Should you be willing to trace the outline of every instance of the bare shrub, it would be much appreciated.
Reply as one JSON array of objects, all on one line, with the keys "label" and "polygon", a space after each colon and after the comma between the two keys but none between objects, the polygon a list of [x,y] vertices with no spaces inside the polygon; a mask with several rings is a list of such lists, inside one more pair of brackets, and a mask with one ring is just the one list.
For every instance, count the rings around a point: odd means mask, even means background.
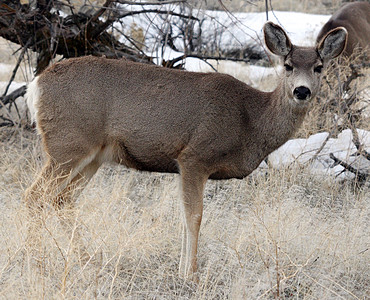
[{"label": "bare shrub", "polygon": [[[278,11],[293,11],[311,13],[325,14],[329,14],[336,10],[343,3],[348,1],[342,0],[303,0],[299,1],[293,0],[275,0],[271,1],[268,1],[269,8]],[[223,10],[225,7],[229,10],[234,12],[238,11],[239,12],[260,12],[265,11],[265,7],[266,1],[264,0],[225,0],[221,1],[217,0],[208,0],[200,2],[208,9]],[[200,5],[199,4],[200,1],[192,0],[189,2]]]},{"label": "bare shrub", "polygon": [[369,115],[370,111],[369,90],[370,79],[369,72],[368,57],[357,51],[349,58],[342,57],[338,60],[334,61],[329,67],[322,81],[322,87],[312,106],[296,137],[307,137],[315,133],[326,131],[331,133],[331,136],[335,136],[343,130],[352,126],[366,130],[370,130]]}]

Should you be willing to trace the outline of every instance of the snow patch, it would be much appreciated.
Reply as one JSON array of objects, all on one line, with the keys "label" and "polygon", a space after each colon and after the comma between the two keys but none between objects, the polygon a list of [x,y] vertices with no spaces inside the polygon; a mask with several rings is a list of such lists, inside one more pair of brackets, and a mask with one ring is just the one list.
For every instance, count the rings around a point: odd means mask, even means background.
[{"label": "snow patch", "polygon": [[[339,134],[337,138],[329,138],[321,151],[317,153],[329,135],[327,132],[315,134],[306,139],[295,139],[287,141],[286,143],[269,155],[268,160],[272,167],[277,168],[283,168],[295,164],[305,165],[309,164],[309,169],[312,174],[323,175],[328,175],[335,176],[341,179],[350,179],[354,178],[354,174],[347,172],[343,166],[335,165],[329,154],[333,153],[335,157],[351,165],[360,171],[365,172],[370,172],[370,162],[362,156],[356,155],[357,149],[353,142],[353,136],[350,129],[346,129]],[[370,152],[370,132],[365,130],[356,129],[361,143],[366,151]]]}]

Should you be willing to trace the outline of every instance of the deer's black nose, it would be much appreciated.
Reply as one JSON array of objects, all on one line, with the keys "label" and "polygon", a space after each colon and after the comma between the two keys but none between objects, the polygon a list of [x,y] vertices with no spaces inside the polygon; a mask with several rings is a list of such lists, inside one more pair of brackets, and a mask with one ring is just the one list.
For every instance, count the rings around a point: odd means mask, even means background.
[{"label": "deer's black nose", "polygon": [[308,87],[301,86],[296,88],[295,88],[293,93],[296,98],[300,100],[304,100],[310,97],[311,93],[310,89],[306,88]]}]

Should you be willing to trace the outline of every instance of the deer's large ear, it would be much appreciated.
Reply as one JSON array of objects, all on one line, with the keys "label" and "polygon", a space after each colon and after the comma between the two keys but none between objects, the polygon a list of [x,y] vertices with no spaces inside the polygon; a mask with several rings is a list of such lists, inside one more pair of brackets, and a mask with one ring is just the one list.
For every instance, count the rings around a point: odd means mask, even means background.
[{"label": "deer's large ear", "polygon": [[317,45],[317,50],[320,56],[323,60],[327,60],[332,59],[340,55],[344,50],[346,46],[347,42],[347,38],[348,34],[346,29],[343,27],[338,27],[328,32],[321,40]]},{"label": "deer's large ear", "polygon": [[289,38],[285,32],[280,26],[275,24],[271,22],[266,22],[263,28],[265,42],[267,47],[273,54],[281,56],[285,56],[290,52],[292,48],[292,44]]}]

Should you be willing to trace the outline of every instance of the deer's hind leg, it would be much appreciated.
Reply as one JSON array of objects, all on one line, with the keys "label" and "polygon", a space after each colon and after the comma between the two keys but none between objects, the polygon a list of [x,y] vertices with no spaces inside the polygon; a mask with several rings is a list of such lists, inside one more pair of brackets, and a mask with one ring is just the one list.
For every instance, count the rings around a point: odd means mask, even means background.
[{"label": "deer's hind leg", "polygon": [[56,190],[61,183],[67,179],[69,171],[64,168],[61,168],[54,160],[48,159],[45,163],[42,170],[37,176],[36,180],[33,183],[26,191],[24,196],[24,200],[28,210],[28,230],[26,243],[28,251],[32,253],[32,257],[41,264],[44,255],[43,244],[43,232],[42,228],[44,227],[46,216],[47,218],[48,207],[52,204],[51,200],[53,196],[57,194]]},{"label": "deer's hind leg", "polygon": [[57,190],[64,181],[67,180],[70,170],[63,168],[59,165],[52,159],[48,159],[45,163],[40,173],[38,174],[36,179],[28,189],[26,190],[24,198],[30,212],[32,214],[36,213],[46,205],[50,204],[49,200],[52,196],[57,194],[56,190]]},{"label": "deer's hind leg", "polygon": [[81,234],[80,222],[78,222],[78,216],[79,212],[75,205],[75,201],[93,176],[97,171],[102,163],[96,158],[87,165],[80,171],[77,174],[67,185],[64,190],[60,193],[53,203],[58,214],[58,217],[64,231],[67,235],[70,242],[71,249],[77,257],[80,264],[84,265],[86,263],[91,259],[87,246],[83,241]]},{"label": "deer's hind leg", "polygon": [[[74,164],[70,163],[59,164],[50,158],[46,162],[42,170],[32,185],[26,190],[25,197],[25,201],[29,211],[30,218],[28,227],[28,244],[39,248],[41,236],[40,236],[45,218],[50,206],[54,206],[63,225],[69,232],[73,228],[75,217],[75,211],[73,208],[74,201],[73,200],[88,182],[98,169],[101,164],[97,156],[99,151],[95,151],[94,153]],[[67,203],[71,208],[64,214],[61,210]]]},{"label": "deer's hind leg", "polygon": [[62,189],[54,200],[53,203],[56,209],[60,209],[67,205],[73,208],[74,204],[74,201],[80,194],[97,171],[101,165],[101,163],[98,158],[95,158],[80,170],[78,171],[71,171],[73,172],[68,180],[60,187],[64,189]]},{"label": "deer's hind leg", "polygon": [[74,189],[79,186],[85,186],[98,169],[101,164],[98,159],[99,150],[97,150],[78,161],[69,161],[65,163],[59,163],[51,158],[46,161],[42,170],[34,182],[26,191],[25,196],[25,200],[29,208],[35,209],[45,207],[43,206],[51,204],[58,208],[62,208],[65,204],[73,202],[71,200]]}]

